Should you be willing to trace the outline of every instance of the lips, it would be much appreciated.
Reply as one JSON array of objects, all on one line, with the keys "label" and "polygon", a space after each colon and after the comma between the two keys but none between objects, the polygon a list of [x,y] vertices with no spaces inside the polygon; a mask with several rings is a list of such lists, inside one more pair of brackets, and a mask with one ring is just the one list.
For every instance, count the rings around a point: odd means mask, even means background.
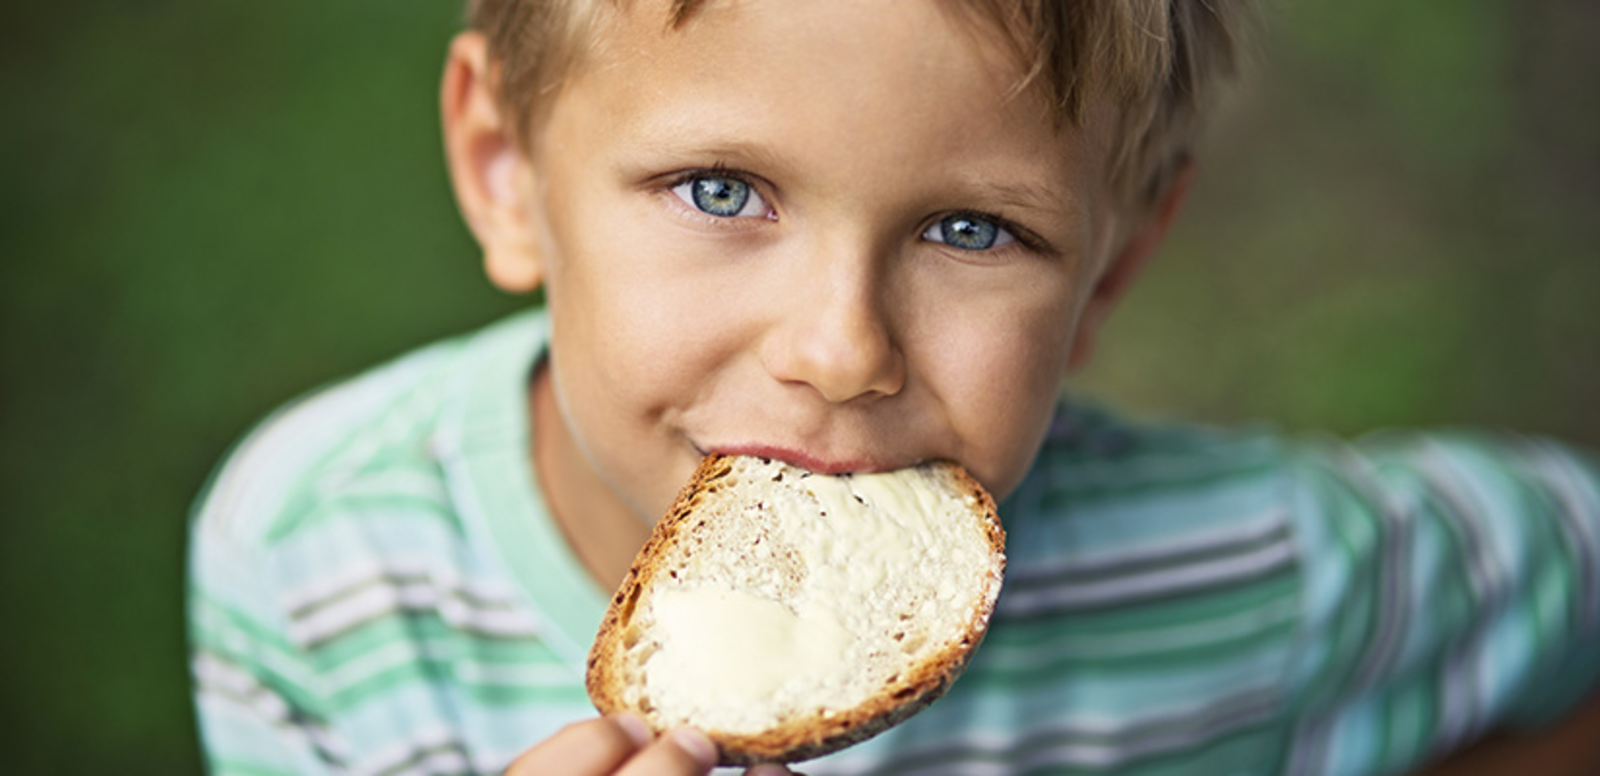
[{"label": "lips", "polygon": [[751,444],[715,445],[707,447],[696,446],[699,451],[727,455],[740,455],[774,459],[817,473],[832,475],[889,471],[913,464],[915,462],[893,463],[865,456],[829,456],[816,454],[802,449],[769,444],[749,443]]}]

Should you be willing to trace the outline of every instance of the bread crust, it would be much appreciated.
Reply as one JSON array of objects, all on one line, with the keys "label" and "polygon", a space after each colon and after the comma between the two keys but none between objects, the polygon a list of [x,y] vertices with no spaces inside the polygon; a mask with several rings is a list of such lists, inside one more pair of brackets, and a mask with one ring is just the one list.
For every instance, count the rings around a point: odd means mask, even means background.
[{"label": "bread crust", "polygon": [[[1005,535],[992,497],[972,476],[954,462],[931,463],[957,482],[959,490],[973,498],[983,513],[983,530],[997,563],[996,572],[984,581],[985,593],[960,637],[913,666],[862,705],[824,715],[818,714],[790,719],[760,734],[739,734],[713,730],[703,730],[718,746],[720,766],[747,766],[762,762],[795,762],[818,757],[872,737],[909,718],[942,696],[965,668],[986,633],[1003,576]],[[586,683],[591,700],[602,714],[631,711],[656,726],[649,709],[631,707],[624,699],[627,685],[625,652],[633,645],[631,619],[640,597],[660,570],[665,546],[688,539],[698,526],[692,518],[701,502],[719,489],[719,484],[732,470],[732,459],[714,454],[705,457],[666,515],[657,524],[610,603],[589,656]]]}]

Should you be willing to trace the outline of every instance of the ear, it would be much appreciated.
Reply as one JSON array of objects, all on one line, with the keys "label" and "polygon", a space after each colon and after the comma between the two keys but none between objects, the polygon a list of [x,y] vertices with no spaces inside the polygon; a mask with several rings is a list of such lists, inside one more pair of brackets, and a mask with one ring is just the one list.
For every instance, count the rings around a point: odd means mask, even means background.
[{"label": "ear", "polygon": [[451,43],[441,87],[441,108],[444,142],[452,186],[465,220],[484,253],[485,269],[492,282],[507,292],[522,293],[534,290],[541,284],[543,265],[531,198],[535,192],[533,170],[497,100],[498,65],[489,59],[486,37],[477,31],[462,32]]},{"label": "ear", "polygon": [[1100,272],[1079,319],[1067,364],[1068,371],[1076,371],[1089,363],[1101,327],[1132,285],[1165,237],[1187,195],[1194,169],[1193,159],[1185,159],[1162,194],[1151,208],[1142,212],[1141,218],[1121,240],[1107,264]]}]

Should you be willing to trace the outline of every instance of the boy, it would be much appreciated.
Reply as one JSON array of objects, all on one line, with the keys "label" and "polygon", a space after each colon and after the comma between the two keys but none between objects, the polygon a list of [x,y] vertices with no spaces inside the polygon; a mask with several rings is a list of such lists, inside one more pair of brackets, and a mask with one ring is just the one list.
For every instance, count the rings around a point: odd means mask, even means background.
[{"label": "boy", "polygon": [[1429,761],[1495,727],[1541,723],[1585,699],[1600,672],[1600,477],[1592,460],[1549,443],[1461,435],[1394,439],[1360,450],[1251,432],[1132,426],[1056,398],[1062,372],[1088,359],[1098,329],[1157,245],[1183,200],[1196,121],[1229,57],[1236,22],[1218,2],[600,2],[483,1],[450,52],[441,102],[453,185],[493,282],[510,291],[544,290],[547,308],[411,356],[286,408],[240,445],[201,502],[194,546],[191,609],[201,728],[216,771],[704,773],[712,752],[694,730],[651,739],[632,718],[594,720],[582,688],[583,658],[605,602],[657,518],[705,452],[773,455],[822,472],[888,470],[939,457],[958,460],[1004,502],[1011,571],[985,645],[949,696],[899,729],[806,767],[809,772],[1393,773]]}]

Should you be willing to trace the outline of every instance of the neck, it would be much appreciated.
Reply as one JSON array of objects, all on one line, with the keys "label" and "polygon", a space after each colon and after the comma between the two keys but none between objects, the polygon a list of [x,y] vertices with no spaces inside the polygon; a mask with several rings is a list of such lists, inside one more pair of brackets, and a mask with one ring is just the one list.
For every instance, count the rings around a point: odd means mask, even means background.
[{"label": "neck", "polygon": [[547,362],[537,370],[530,393],[532,455],[536,476],[551,514],[571,549],[596,583],[606,590],[613,590],[620,586],[637,553],[649,537],[650,527],[622,502],[598,473],[580,447],[559,407]]}]

